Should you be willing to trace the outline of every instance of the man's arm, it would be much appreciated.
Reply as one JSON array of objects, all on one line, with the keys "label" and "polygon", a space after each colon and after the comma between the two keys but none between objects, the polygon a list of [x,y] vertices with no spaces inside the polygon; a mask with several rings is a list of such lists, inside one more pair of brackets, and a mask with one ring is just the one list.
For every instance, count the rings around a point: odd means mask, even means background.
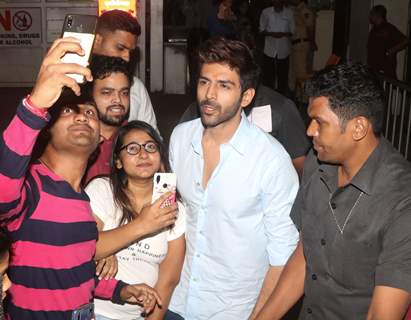
[{"label": "man's arm", "polygon": [[[38,135],[42,128],[46,126],[49,118],[47,111],[58,99],[64,86],[71,88],[76,94],[80,94],[80,89],[77,83],[71,78],[66,75],[66,73],[76,73],[84,75],[88,80],[92,80],[90,70],[75,64],[63,64],[60,59],[67,51],[84,54],[80,46],[79,41],[72,38],[56,40],[53,44],[43,61],[33,90],[29,98],[23,100],[23,103],[18,107],[16,115],[2,135],[0,139],[0,213],[4,214],[3,218],[9,218],[19,213],[20,209],[19,203],[25,200],[26,195],[22,187],[25,179],[26,172],[28,168],[33,148]],[[11,222],[18,224],[18,220],[15,220]]]},{"label": "man's arm", "polygon": [[404,39],[399,43],[391,48],[387,50],[387,55],[394,55],[398,53],[400,51],[404,49],[409,45],[409,41],[408,39]]},{"label": "man's arm", "polygon": [[402,320],[411,302],[411,294],[408,292],[401,289],[394,288],[385,286],[376,286],[374,290],[372,299],[370,307],[367,316],[367,320]]},{"label": "man's arm", "polygon": [[255,306],[250,317],[250,319],[255,319],[256,316],[260,311],[267,301],[274,289],[280,277],[283,267],[270,266],[265,277],[262,288],[261,287],[260,293]]},{"label": "man's arm", "polygon": [[255,319],[258,320],[270,320],[281,319],[292,306],[300,299],[304,292],[304,284],[306,263],[303,251],[303,243],[300,239],[296,249],[288,261],[283,270],[276,286],[266,303]]}]

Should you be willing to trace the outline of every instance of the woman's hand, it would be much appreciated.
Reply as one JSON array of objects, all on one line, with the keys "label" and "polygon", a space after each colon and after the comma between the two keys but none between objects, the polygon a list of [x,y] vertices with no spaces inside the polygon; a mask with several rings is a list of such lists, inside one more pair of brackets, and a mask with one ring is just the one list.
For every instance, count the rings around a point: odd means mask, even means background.
[{"label": "woman's hand", "polygon": [[143,207],[141,211],[136,218],[131,223],[137,224],[145,230],[146,234],[151,234],[174,224],[177,218],[178,212],[178,207],[175,202],[168,206],[162,207],[163,203],[170,198],[176,196],[171,192],[167,192],[158,199],[152,204]]},{"label": "woman's hand", "polygon": [[136,284],[134,285],[128,285],[122,288],[120,294],[121,299],[126,302],[134,304],[138,304],[142,306],[145,314],[149,314],[154,308],[157,304],[161,309],[162,303],[161,299],[155,289],[152,288],[144,284]]}]

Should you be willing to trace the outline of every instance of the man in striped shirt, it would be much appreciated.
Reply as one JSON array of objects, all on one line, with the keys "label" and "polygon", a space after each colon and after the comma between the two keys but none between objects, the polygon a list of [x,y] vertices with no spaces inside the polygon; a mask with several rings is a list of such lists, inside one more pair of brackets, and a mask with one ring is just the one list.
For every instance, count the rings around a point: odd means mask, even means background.
[{"label": "man in striped shirt", "polygon": [[[156,303],[161,303],[158,296],[154,290],[144,285],[129,285],[117,280],[95,280],[95,265],[93,260],[98,232],[91,211],[88,198],[81,186],[81,180],[86,168],[87,160],[98,144],[100,129],[97,111],[92,102],[64,106],[59,110],[47,111],[59,98],[63,87],[69,87],[77,96],[81,93],[77,83],[66,74],[73,73],[83,74],[88,81],[92,80],[90,70],[75,64],[64,64],[59,60],[67,51],[84,54],[77,40],[70,38],[56,40],[43,62],[36,83],[31,95],[25,98],[17,109],[16,115],[0,138],[0,225],[6,226],[12,239],[12,251],[8,273],[12,283],[7,311],[9,319],[70,320],[75,312],[92,301],[94,295],[120,303],[130,302],[142,304],[146,312],[150,312]],[[48,125],[50,139],[44,152],[37,162],[30,164],[31,155],[39,132]],[[57,117],[50,116],[55,112]]]}]

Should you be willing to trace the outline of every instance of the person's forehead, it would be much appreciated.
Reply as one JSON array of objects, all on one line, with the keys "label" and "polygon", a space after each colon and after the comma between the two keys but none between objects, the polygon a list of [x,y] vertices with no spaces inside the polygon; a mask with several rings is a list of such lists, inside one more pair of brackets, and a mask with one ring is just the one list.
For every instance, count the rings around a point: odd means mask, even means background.
[{"label": "person's forehead", "polygon": [[134,49],[137,43],[137,36],[133,34],[130,32],[122,30],[117,30],[110,32],[111,31],[104,32],[102,35],[104,40],[109,41],[120,43],[127,46],[128,48],[133,49]]},{"label": "person's forehead", "polygon": [[229,78],[230,80],[234,80],[239,83],[240,77],[239,72],[234,68],[230,67],[228,64],[224,63],[204,63],[201,68],[200,75],[204,77],[209,77],[211,76],[217,78]]},{"label": "person's forehead", "polygon": [[121,88],[130,86],[128,77],[122,72],[114,72],[101,79],[95,79],[94,82],[94,87],[100,87],[98,88],[105,87],[115,88],[119,87]]}]

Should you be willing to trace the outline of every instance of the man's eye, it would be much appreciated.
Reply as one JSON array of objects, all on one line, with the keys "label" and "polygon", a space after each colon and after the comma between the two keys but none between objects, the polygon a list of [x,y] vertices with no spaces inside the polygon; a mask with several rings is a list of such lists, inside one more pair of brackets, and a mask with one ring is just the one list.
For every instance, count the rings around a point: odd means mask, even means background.
[{"label": "man's eye", "polygon": [[123,96],[128,97],[129,95],[129,91],[127,90],[128,91],[123,91],[122,94]]},{"label": "man's eye", "polygon": [[69,107],[65,107],[62,112],[64,114],[68,114],[73,112],[74,111],[70,108]]},{"label": "man's eye", "polygon": [[89,109],[90,110],[86,110],[86,115],[93,116],[97,115],[95,114],[97,113],[93,110]]}]

